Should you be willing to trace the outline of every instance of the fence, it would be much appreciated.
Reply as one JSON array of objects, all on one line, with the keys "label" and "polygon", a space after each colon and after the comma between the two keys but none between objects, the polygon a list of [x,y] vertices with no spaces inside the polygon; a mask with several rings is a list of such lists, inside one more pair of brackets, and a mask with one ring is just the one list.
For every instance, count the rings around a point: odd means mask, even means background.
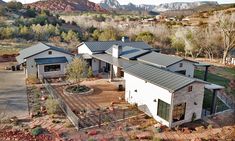
[{"label": "fence", "polygon": [[[47,79],[41,79],[45,88],[54,99],[58,100],[60,106],[62,110],[73,124],[77,130],[81,129],[85,129],[95,127],[100,126],[107,123],[114,127],[116,127],[115,122],[125,119],[129,117],[129,115],[125,109],[115,109],[114,112],[110,112],[105,110],[102,110],[99,106],[99,110],[97,110],[98,105],[93,102],[89,99],[81,98],[80,100],[76,101],[81,104],[85,102],[87,104],[91,107],[92,107],[92,113],[86,112],[86,114],[82,113],[79,113],[78,111],[71,109],[71,107],[66,103],[64,101],[60,94],[60,92],[52,86]],[[83,108],[85,107],[82,107],[79,109]]]},{"label": "fence", "polygon": [[235,103],[234,102],[235,100],[231,99],[233,98],[227,98],[229,97],[225,96],[226,95],[222,93],[218,93],[217,96],[223,103],[224,101],[224,105],[225,104],[231,109],[235,110]]},{"label": "fence", "polygon": [[41,79],[43,83],[44,86],[49,93],[54,99],[58,100],[60,107],[64,113],[65,113],[69,120],[70,120],[77,130],[80,128],[79,125],[79,119],[73,112],[69,106],[64,102],[60,96],[56,91],[47,80],[48,79]]}]

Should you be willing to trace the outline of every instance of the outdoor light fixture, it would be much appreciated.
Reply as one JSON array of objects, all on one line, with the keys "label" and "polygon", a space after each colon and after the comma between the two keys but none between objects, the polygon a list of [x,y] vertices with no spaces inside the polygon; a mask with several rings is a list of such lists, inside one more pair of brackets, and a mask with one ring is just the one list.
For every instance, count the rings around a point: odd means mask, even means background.
[{"label": "outdoor light fixture", "polygon": [[156,98],[155,100],[154,98],[153,102],[157,102]]},{"label": "outdoor light fixture", "polygon": [[137,92],[137,89],[134,91]]}]

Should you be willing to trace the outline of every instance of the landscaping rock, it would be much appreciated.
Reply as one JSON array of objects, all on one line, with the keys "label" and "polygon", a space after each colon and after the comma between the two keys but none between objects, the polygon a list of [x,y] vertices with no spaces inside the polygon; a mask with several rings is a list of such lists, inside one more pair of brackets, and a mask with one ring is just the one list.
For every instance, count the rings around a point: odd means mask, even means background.
[{"label": "landscaping rock", "polygon": [[151,139],[152,135],[151,137],[151,133],[147,132],[143,132],[135,136],[139,139]]},{"label": "landscaping rock", "polygon": [[90,132],[89,130],[87,134],[91,136],[97,135],[99,133],[95,130],[91,130]]}]

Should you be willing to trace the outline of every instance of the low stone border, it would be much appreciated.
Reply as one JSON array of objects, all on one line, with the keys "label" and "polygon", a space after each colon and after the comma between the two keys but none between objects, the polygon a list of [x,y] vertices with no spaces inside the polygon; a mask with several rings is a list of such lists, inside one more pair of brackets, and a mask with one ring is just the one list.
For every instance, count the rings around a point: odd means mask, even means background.
[{"label": "low stone border", "polygon": [[94,93],[94,89],[92,88],[90,88],[90,90],[86,92],[76,93],[70,93],[66,91],[67,88],[71,86],[70,84],[69,86],[67,86],[63,89],[63,93],[67,95],[89,95]]}]

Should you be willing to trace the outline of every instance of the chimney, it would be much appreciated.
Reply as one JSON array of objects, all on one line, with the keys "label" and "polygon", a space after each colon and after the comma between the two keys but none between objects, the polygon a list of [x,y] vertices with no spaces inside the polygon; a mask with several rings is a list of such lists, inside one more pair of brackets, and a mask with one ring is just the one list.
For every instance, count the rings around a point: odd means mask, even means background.
[{"label": "chimney", "polygon": [[122,37],[122,42],[129,42],[129,37],[125,36]]},{"label": "chimney", "polygon": [[112,56],[116,58],[119,58],[122,52],[122,46],[115,44],[117,45],[113,45],[112,50]]}]

